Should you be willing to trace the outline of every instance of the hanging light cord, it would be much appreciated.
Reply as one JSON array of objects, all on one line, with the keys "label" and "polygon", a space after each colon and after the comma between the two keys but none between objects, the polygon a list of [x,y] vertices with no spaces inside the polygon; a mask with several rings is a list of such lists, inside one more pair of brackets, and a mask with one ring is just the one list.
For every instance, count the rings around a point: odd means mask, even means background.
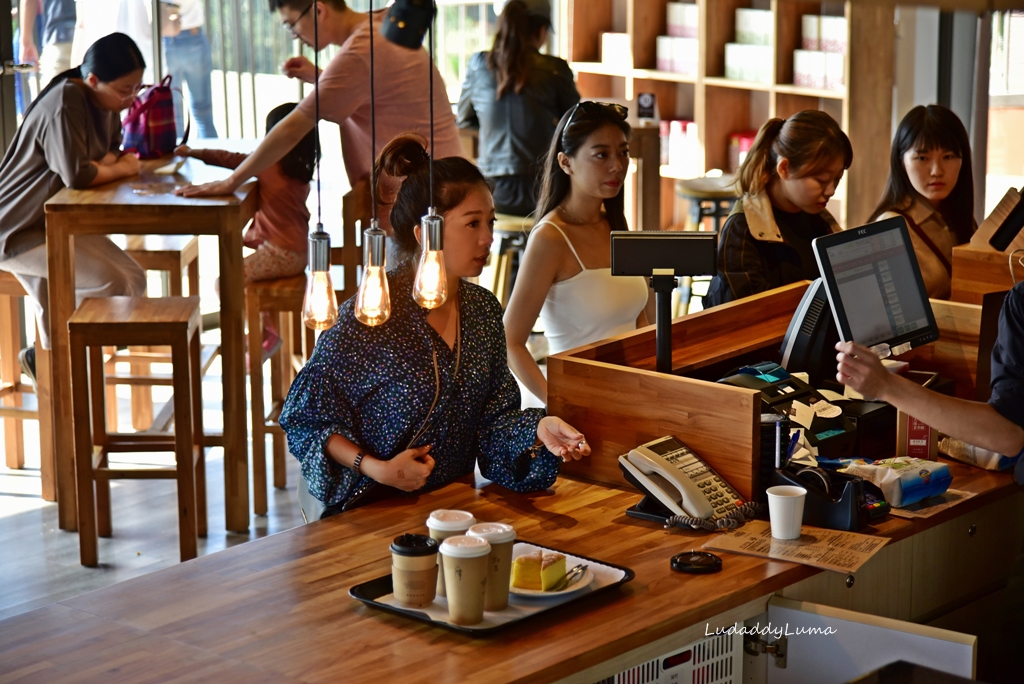
[{"label": "hanging light cord", "polygon": [[320,162],[321,152],[318,132],[319,112],[319,60],[318,15],[316,4],[318,0],[313,0],[314,41],[314,96],[315,110],[314,133],[315,150],[317,209],[317,230],[322,232]]},{"label": "hanging light cord", "polygon": [[[434,205],[434,156],[435,152],[434,139],[434,85],[433,76],[434,54],[434,43],[433,16],[428,27],[429,55],[429,61],[428,65],[429,73],[429,85],[428,89],[429,99],[429,119],[430,133],[429,152],[430,156],[429,161],[429,183],[430,205],[432,209]],[[436,12],[436,6],[431,8]]]},{"label": "hanging light cord", "polygon": [[376,167],[375,124],[375,90],[374,67],[374,55],[373,0],[369,2],[369,49],[370,83],[371,133],[371,176],[370,180],[371,218],[375,223],[378,219],[376,191]]}]

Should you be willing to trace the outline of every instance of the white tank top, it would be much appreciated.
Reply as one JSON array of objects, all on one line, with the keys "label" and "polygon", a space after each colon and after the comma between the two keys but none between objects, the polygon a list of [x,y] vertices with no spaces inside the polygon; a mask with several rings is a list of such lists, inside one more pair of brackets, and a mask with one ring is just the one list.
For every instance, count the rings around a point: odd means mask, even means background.
[{"label": "white tank top", "polygon": [[556,224],[547,221],[537,225],[534,230],[545,224],[551,225],[562,235],[583,271],[574,276],[551,285],[539,316],[543,323],[551,355],[634,330],[636,326],[636,320],[648,301],[648,284],[643,277],[612,276],[610,268],[586,269],[568,237]]}]

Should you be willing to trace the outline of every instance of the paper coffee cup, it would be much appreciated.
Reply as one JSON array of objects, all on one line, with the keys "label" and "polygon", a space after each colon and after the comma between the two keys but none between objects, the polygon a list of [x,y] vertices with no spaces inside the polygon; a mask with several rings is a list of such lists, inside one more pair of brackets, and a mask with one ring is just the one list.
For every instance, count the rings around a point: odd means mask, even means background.
[{"label": "paper coffee cup", "polygon": [[774,486],[766,490],[768,501],[772,537],[781,540],[791,540],[800,539],[803,513],[807,490],[802,487],[794,486]]},{"label": "paper coffee cup", "polygon": [[510,580],[512,565],[512,555],[516,534],[513,526],[501,523],[482,523],[471,526],[466,534],[487,540],[491,547],[484,607],[484,611],[496,611],[505,609],[508,605]]},{"label": "paper coffee cup", "polygon": [[392,577],[393,591],[396,601],[409,607],[425,607],[433,602],[436,594],[438,547],[438,541],[424,535],[407,534],[396,538],[390,548],[392,555]]},{"label": "paper coffee cup", "polygon": [[456,535],[443,541],[440,549],[443,560],[443,571],[445,575],[450,622],[459,625],[471,625],[480,623],[483,619],[484,605],[491,548],[489,543],[482,538],[465,535]]},{"label": "paper coffee cup", "polygon": [[[464,511],[441,509],[432,512],[426,522],[431,538],[435,539],[439,544],[449,537],[464,534],[472,525],[476,524],[476,519],[472,514]],[[438,562],[441,567],[438,574],[436,594],[442,597],[446,595],[445,586],[445,577],[443,571],[443,560],[439,555]]]}]

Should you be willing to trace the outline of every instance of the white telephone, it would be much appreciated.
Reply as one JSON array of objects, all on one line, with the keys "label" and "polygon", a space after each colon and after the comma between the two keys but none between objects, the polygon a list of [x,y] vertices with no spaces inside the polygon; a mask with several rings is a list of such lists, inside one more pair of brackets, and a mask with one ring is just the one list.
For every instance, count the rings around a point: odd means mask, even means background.
[{"label": "white telephone", "polygon": [[620,465],[648,495],[653,497],[675,515],[705,519],[721,516],[742,505],[744,501],[730,485],[675,437],[667,436],[639,446],[619,458]]}]

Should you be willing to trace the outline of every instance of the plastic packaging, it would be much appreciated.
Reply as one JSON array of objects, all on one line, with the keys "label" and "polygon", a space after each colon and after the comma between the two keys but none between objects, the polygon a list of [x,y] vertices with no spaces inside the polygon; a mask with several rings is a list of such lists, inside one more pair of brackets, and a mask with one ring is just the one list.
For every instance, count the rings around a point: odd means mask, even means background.
[{"label": "plastic packaging", "polygon": [[905,507],[929,497],[940,495],[946,491],[952,482],[952,477],[946,464],[927,460],[907,457],[898,457],[890,459],[879,460],[870,464],[858,459],[839,471],[865,478],[881,489],[887,502],[896,507]]},{"label": "plastic packaging", "polygon": [[964,442],[950,437],[942,437],[939,441],[938,450],[950,458],[964,462],[974,466],[988,470],[1004,470],[1011,467],[1016,461],[1018,457],[1008,457]]}]

